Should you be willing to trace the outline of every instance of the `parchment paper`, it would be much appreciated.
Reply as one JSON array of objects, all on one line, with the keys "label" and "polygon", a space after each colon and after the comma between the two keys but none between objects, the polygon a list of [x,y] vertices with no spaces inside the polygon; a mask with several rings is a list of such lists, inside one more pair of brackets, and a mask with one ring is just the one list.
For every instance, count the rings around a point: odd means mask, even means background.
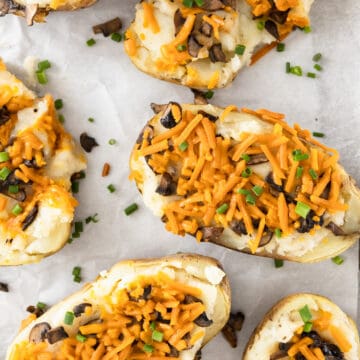
[{"label": "parchment paper", "polygon": [[[140,257],[160,256],[181,251],[190,251],[214,256],[222,262],[231,280],[234,311],[243,311],[247,317],[239,338],[239,346],[233,350],[220,335],[204,349],[203,358],[207,360],[227,359],[232,360],[239,359],[250,334],[270,306],[287,294],[302,291],[315,292],[329,297],[353,317],[357,315],[358,279],[358,250],[356,246],[344,254],[345,263],[338,267],[330,261],[309,265],[285,263],[283,268],[276,270],[272,260],[245,255],[208,244],[198,245],[191,237],[179,238],[166,232],[162,224],[145,208],[134,184],[128,181],[128,157],[138,133],[152,114],[148,104],[152,102],[164,103],[173,100],[180,102],[192,102],[192,95],[188,89],[154,79],[138,71],[124,54],[123,46],[103,37],[92,35],[91,26],[119,15],[126,26],[132,17],[135,0],[101,0],[94,7],[73,13],[53,13],[48,18],[48,23],[27,28],[23,20],[10,15],[0,19],[0,55],[15,74],[26,77],[21,65],[28,55],[51,61],[52,68],[48,70],[49,85],[37,89],[40,93],[51,92],[55,98],[63,98],[65,125],[77,139],[83,130],[95,137],[100,145],[90,154],[86,179],[81,182],[77,220],[98,212],[100,223],[87,225],[81,237],[58,253],[37,264],[0,269],[0,281],[10,284],[10,293],[0,293],[0,359],[4,358],[7,346],[15,335],[28,305],[42,301],[51,306],[84,285],[73,282],[71,273],[74,266],[81,265],[84,282],[93,280],[99,271],[108,268],[121,259]],[[264,107],[286,113],[289,123],[298,122],[304,127],[327,134],[324,142],[339,149],[343,165],[360,182],[359,154],[360,74],[360,4],[355,0],[317,0],[312,9],[312,34],[297,31],[287,39],[285,53],[272,52],[255,66],[242,72],[230,88],[216,92],[212,103],[224,106],[231,104],[256,108]],[[322,64],[324,71],[315,79],[285,74],[285,61],[302,66],[305,71],[313,71],[312,57],[317,51],[323,54]],[[127,218],[122,210],[133,201],[140,205],[140,210]],[[110,177],[101,178],[102,165],[106,161],[112,165]],[[91,48],[86,45],[86,40],[92,37],[97,38],[97,44]],[[116,193],[110,194],[106,188],[112,182],[116,187]],[[112,146],[107,143],[110,138],[116,138],[117,144]],[[95,123],[88,123],[88,117],[94,117]]]}]

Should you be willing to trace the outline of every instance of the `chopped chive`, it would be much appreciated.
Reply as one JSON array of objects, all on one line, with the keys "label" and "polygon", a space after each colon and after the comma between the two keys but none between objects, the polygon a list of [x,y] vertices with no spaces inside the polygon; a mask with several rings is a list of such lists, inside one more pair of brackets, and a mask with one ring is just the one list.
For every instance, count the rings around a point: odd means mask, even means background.
[{"label": "chopped chive", "polygon": [[[143,348],[143,350],[147,353],[152,353],[154,351],[154,347],[153,346],[149,344],[145,344]],[[183,0],[185,1],[187,0]]]},{"label": "chopped chive", "polygon": [[54,105],[56,110],[61,110],[59,109],[63,108],[63,100],[61,99],[57,99],[54,101]]},{"label": "chopped chive", "polygon": [[75,181],[73,181],[71,185],[72,194],[73,193],[75,194],[79,192],[79,182]]},{"label": "chopped chive", "polygon": [[303,172],[303,168],[302,166],[298,166],[297,170],[296,171],[296,178],[299,179],[302,177]]},{"label": "chopped chive", "polygon": [[302,74],[302,70],[301,66],[293,66],[295,67],[291,67],[290,72],[291,73],[297,76],[302,76],[303,72]]},{"label": "chopped chive", "polygon": [[107,187],[107,189],[108,189],[110,193],[114,193],[116,190],[115,186],[113,184],[109,184]]},{"label": "chopped chive", "polygon": [[73,240],[72,238],[69,238],[67,242],[70,244],[74,241]]},{"label": "chopped chive", "polygon": [[316,74],[311,72],[307,72],[307,77],[312,78],[316,78]]},{"label": "chopped chive", "polygon": [[79,283],[81,282],[81,277],[79,276],[74,276],[73,281]]},{"label": "chopped chive", "polygon": [[305,324],[311,320],[312,318],[312,316],[309,308],[308,305],[305,305],[304,307],[299,310],[300,315],[302,319]]},{"label": "chopped chive", "polygon": [[94,118],[90,117],[89,119],[88,117],[88,121],[92,123],[95,121]]},{"label": "chopped chive", "polygon": [[0,153],[0,162],[5,162],[9,160],[10,159],[9,154],[5,151],[1,152]]},{"label": "chopped chive", "polygon": [[64,123],[65,121],[65,117],[61,114],[59,114],[58,117],[58,119],[60,123]]},{"label": "chopped chive", "polygon": [[85,338],[87,337],[83,335],[78,333],[76,336],[76,340],[83,343],[84,342],[85,342],[87,338]]},{"label": "chopped chive", "polygon": [[96,44],[96,43],[95,39],[91,38],[86,41],[87,46],[91,47],[92,46]]},{"label": "chopped chive", "polygon": [[37,66],[38,67],[38,71],[41,72],[46,70],[50,68],[51,68],[51,63],[47,60],[42,60],[44,61],[40,61]]},{"label": "chopped chive", "polygon": [[22,207],[18,204],[16,204],[12,209],[11,211],[13,215],[17,216],[18,215],[22,213],[23,211]]},{"label": "chopped chive", "polygon": [[196,5],[199,7],[203,6],[204,4],[204,0],[195,0]]},{"label": "chopped chive", "polygon": [[308,205],[302,202],[298,201],[295,208],[295,213],[302,217],[302,218],[306,219],[307,216],[311,209]]},{"label": "chopped chive", "polygon": [[285,44],[283,43],[278,43],[277,46],[277,48],[276,48],[278,52],[283,52],[285,49]]},{"label": "chopped chive", "polygon": [[265,27],[265,21],[258,21],[257,26],[258,30],[263,30]]},{"label": "chopped chive", "polygon": [[187,150],[188,146],[188,145],[187,141],[185,141],[180,144],[179,145],[179,150],[183,152]]},{"label": "chopped chive", "polygon": [[0,179],[2,180],[6,180],[9,175],[11,172],[11,170],[9,168],[5,167],[4,167],[0,169]]},{"label": "chopped chive", "polygon": [[13,194],[17,194],[19,191],[19,186],[17,185],[9,185],[8,190],[9,193]]},{"label": "chopped chive", "polygon": [[292,156],[294,161],[298,161],[307,160],[309,157],[309,155],[305,153],[301,153],[303,152],[300,150],[295,150],[292,152]]},{"label": "chopped chive", "polygon": [[193,5],[193,0],[183,0],[182,2],[185,7],[191,8]]},{"label": "chopped chive", "polygon": [[108,142],[110,145],[114,145],[118,142],[116,140],[112,138],[112,140],[111,138]]},{"label": "chopped chive", "polygon": [[152,331],[154,331],[156,328],[156,323],[157,322],[153,321],[149,324],[151,325],[149,326]]},{"label": "chopped chive", "polygon": [[74,320],[75,316],[73,312],[68,311],[65,313],[64,320],[63,322],[67,325],[72,325]]},{"label": "chopped chive", "polygon": [[274,262],[275,268],[279,268],[283,267],[284,263],[285,262],[281,259],[274,259]]},{"label": "chopped chive", "polygon": [[343,264],[344,260],[341,256],[336,256],[331,259],[336,265],[340,265]]},{"label": "chopped chive", "polygon": [[75,232],[83,232],[83,222],[81,221],[76,221],[74,225],[75,229]]},{"label": "chopped chive", "polygon": [[79,172],[79,179],[84,179],[86,176],[86,174],[84,170],[83,170]]},{"label": "chopped chive", "polygon": [[72,235],[73,238],[75,239],[80,237],[81,235],[81,234],[77,232],[73,232]]},{"label": "chopped chive", "polygon": [[248,190],[246,189],[245,189],[238,189],[237,191],[238,193],[244,195],[248,195],[252,193]]},{"label": "chopped chive", "polygon": [[281,238],[282,237],[282,233],[281,229],[277,228],[276,228],[274,232],[275,232],[275,236],[278,238]]},{"label": "chopped chive", "polygon": [[310,26],[305,26],[303,29],[304,33],[310,33],[312,30]]},{"label": "chopped chive", "polygon": [[290,62],[286,62],[286,73],[290,73],[291,71],[291,66]]},{"label": "chopped chive", "polygon": [[242,171],[241,175],[243,178],[247,178],[251,176],[252,174],[252,169],[248,167],[246,169]]},{"label": "chopped chive", "polygon": [[210,90],[209,90],[205,92],[204,95],[206,99],[211,99],[213,97],[214,93],[214,91]]},{"label": "chopped chive", "polygon": [[124,209],[125,214],[128,216],[135,212],[137,209],[138,211],[138,205],[135,203],[134,203],[130,205]]},{"label": "chopped chive", "polygon": [[242,154],[241,157],[244,161],[245,159],[245,162],[249,162],[251,158],[248,154]]},{"label": "chopped chive", "polygon": [[251,204],[249,205],[254,205],[256,204],[256,200],[254,196],[250,194],[248,194],[245,199],[246,203]]},{"label": "chopped chive", "polygon": [[260,196],[263,192],[263,188],[261,186],[257,185],[255,185],[252,189],[252,190],[255,194],[256,196]]},{"label": "chopped chive", "polygon": [[216,209],[216,213],[218,214],[222,214],[226,213],[227,209],[228,211],[229,205],[225,203],[223,204]]},{"label": "chopped chive", "polygon": [[163,341],[163,337],[165,335],[161,332],[156,330],[154,330],[152,334],[152,340],[159,342],[162,342]]},{"label": "chopped chive", "polygon": [[321,138],[325,137],[325,134],[320,132],[314,132],[311,134],[315,137],[317,137]]},{"label": "chopped chive", "polygon": [[121,42],[122,38],[122,35],[120,33],[114,32],[116,33],[112,33],[111,36],[111,40],[112,40],[116,42]]},{"label": "chopped chive", "polygon": [[321,60],[322,56],[322,54],[320,53],[318,53],[314,55],[312,59],[314,62],[319,62]]},{"label": "chopped chive", "polygon": [[319,64],[315,64],[314,67],[314,69],[318,71],[322,71],[323,69],[321,65]]},{"label": "chopped chive", "polygon": [[43,85],[48,83],[48,81],[45,71],[36,71],[36,74],[38,82]]},{"label": "chopped chive", "polygon": [[185,44],[181,44],[176,47],[177,51],[182,52],[186,50],[187,48]]},{"label": "chopped chive", "polygon": [[310,170],[309,168],[309,173],[312,178],[312,179],[316,180],[318,177],[318,176],[315,170],[311,168]]},{"label": "chopped chive", "polygon": [[80,276],[81,272],[81,267],[77,266],[75,266],[72,271],[72,275],[75,276]]},{"label": "chopped chive", "polygon": [[43,310],[45,309],[46,305],[46,304],[42,302],[38,302],[36,306],[38,309]]},{"label": "chopped chive", "polygon": [[305,333],[309,333],[312,329],[313,323],[311,322],[306,322],[303,328],[303,332]]},{"label": "chopped chive", "polygon": [[241,44],[237,44],[239,45],[236,45],[235,49],[235,53],[238,55],[243,55],[246,49],[246,46]]},{"label": "chopped chive", "polygon": [[98,214],[97,213],[92,216],[88,216],[85,220],[85,223],[88,224],[91,222],[96,223],[100,220],[98,219],[97,218]]}]

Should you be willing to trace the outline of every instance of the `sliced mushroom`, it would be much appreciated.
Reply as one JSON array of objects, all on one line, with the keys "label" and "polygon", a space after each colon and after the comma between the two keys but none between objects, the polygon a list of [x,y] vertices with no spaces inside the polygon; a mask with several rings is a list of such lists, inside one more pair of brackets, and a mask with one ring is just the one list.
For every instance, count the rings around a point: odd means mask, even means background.
[{"label": "sliced mushroom", "polygon": [[269,15],[270,18],[277,23],[281,24],[285,24],[289,11],[290,10],[284,11],[280,11],[276,9],[276,10],[271,11]]},{"label": "sliced mushroom", "polygon": [[163,173],[161,177],[160,182],[158,186],[155,191],[157,193],[163,196],[168,196],[172,195],[176,193],[176,184],[173,179],[171,175],[168,173]]},{"label": "sliced mushroom", "polygon": [[245,319],[245,315],[241,312],[236,312],[238,313],[231,313],[229,319],[228,323],[237,331],[241,331]]},{"label": "sliced mushroom", "polygon": [[267,229],[266,233],[263,235],[261,239],[258,247],[262,247],[266,245],[271,241],[273,234],[273,232],[272,232]]},{"label": "sliced mushroom", "polygon": [[235,329],[227,323],[222,330],[222,333],[225,338],[229,343],[232,348],[236,348],[237,346],[237,335]]},{"label": "sliced mushroom", "polygon": [[9,292],[9,289],[8,284],[1,282],[0,283],[0,291],[3,292]]},{"label": "sliced mushroom", "polygon": [[50,332],[51,326],[46,322],[43,322],[36,324],[31,330],[29,334],[29,341],[37,344],[38,343],[45,341],[45,340],[47,337],[49,330]]},{"label": "sliced mushroom", "polygon": [[289,358],[286,352],[280,350],[270,356],[270,360],[285,360],[289,359]]},{"label": "sliced mushroom", "polygon": [[69,337],[62,326],[59,326],[47,332],[47,339],[50,344],[53,344],[64,339]]},{"label": "sliced mushroom", "polygon": [[144,290],[142,297],[143,299],[148,300],[150,297],[152,291],[152,287],[153,286],[149,285],[145,287]]},{"label": "sliced mushroom", "polygon": [[92,137],[86,134],[88,133],[85,132],[80,135],[80,143],[83,149],[88,153],[90,153],[94,147],[98,146],[98,144],[96,140]]},{"label": "sliced mushroom", "polygon": [[156,114],[160,113],[160,112],[165,110],[168,105],[169,104],[161,104],[151,103],[150,106],[154,113]]},{"label": "sliced mushroom", "polygon": [[212,122],[216,122],[218,119],[218,117],[214,115],[212,115],[202,110],[201,110],[199,111],[198,112],[198,113],[203,115],[203,116],[207,118]]},{"label": "sliced mushroom", "polygon": [[183,26],[185,22],[186,18],[183,17],[180,9],[177,9],[174,15],[174,20],[175,32],[175,36],[177,35]]},{"label": "sliced mushroom", "polygon": [[224,228],[223,227],[209,226],[208,227],[204,227],[201,229],[203,234],[202,236],[202,240],[205,241],[215,242],[218,241],[222,234],[224,230]]},{"label": "sliced mushroom", "polygon": [[32,223],[35,219],[38,213],[38,204],[35,204],[35,205],[28,214],[24,220],[22,224],[22,230],[25,231]]},{"label": "sliced mushroom", "polygon": [[205,94],[201,91],[195,89],[191,89],[194,95],[194,101],[195,105],[206,105],[208,104],[208,100],[206,99]]},{"label": "sliced mushroom", "polygon": [[266,154],[260,153],[262,154],[255,154],[250,156],[250,160],[247,163],[247,165],[256,165],[264,163],[267,163],[269,161],[265,155]]},{"label": "sliced mushroom", "polygon": [[26,312],[27,311],[30,313],[34,314],[37,318],[44,314],[45,311],[42,309],[36,306],[30,305],[26,308]]},{"label": "sliced mushroom", "polygon": [[203,9],[211,11],[214,11],[222,9],[225,7],[224,3],[220,0],[204,0],[204,2],[202,6],[200,7]]},{"label": "sliced mushroom", "polygon": [[229,225],[230,229],[236,233],[237,234],[241,236],[242,235],[247,235],[247,231],[244,222],[240,220],[232,220]]},{"label": "sliced mushroom", "polygon": [[141,144],[142,143],[145,130],[147,130],[148,136],[147,140],[150,141],[152,138],[154,134],[154,128],[150,125],[147,124],[142,130],[139,135],[136,141],[137,144]]},{"label": "sliced mushroom", "polygon": [[25,8],[25,19],[27,23],[28,27],[29,26],[33,25],[34,19],[37,13],[39,6],[38,4],[33,4],[29,5],[26,5]]},{"label": "sliced mushroom", "polygon": [[200,27],[199,31],[206,36],[209,37],[212,35],[213,27],[207,22],[202,22],[202,23]]},{"label": "sliced mushroom", "polygon": [[211,62],[215,63],[216,62],[226,62],[226,57],[222,49],[222,45],[220,43],[212,46],[211,47],[209,50],[209,55]]},{"label": "sliced mushroom", "polygon": [[75,317],[78,317],[85,312],[86,308],[86,307],[90,307],[93,306],[89,303],[80,303],[73,308],[73,312]]},{"label": "sliced mushroom", "polygon": [[119,17],[117,17],[113,19],[103,23],[93,26],[93,30],[94,34],[98,34],[101,33],[106,37],[107,37],[112,34],[118,32],[122,27],[122,23]]},{"label": "sliced mushroom", "polygon": [[160,119],[160,123],[166,128],[169,129],[174,127],[181,121],[182,117],[182,109],[180,105],[178,103],[174,102],[170,102],[167,106],[162,115]]},{"label": "sliced mushroom", "polygon": [[202,301],[198,298],[194,297],[196,296],[189,295],[185,295],[184,302],[186,304],[190,304],[198,302],[202,303]]},{"label": "sliced mushroom", "polygon": [[188,51],[191,57],[197,58],[200,50],[201,50],[202,46],[196,40],[194,35],[190,35],[188,39],[187,46]]},{"label": "sliced mushroom", "polygon": [[334,235],[338,236],[342,236],[346,235],[344,231],[338,226],[333,222],[330,222],[327,226],[326,224],[326,228],[330,230]]},{"label": "sliced mushroom", "polygon": [[[10,113],[6,107],[2,107],[1,109],[0,107],[0,126],[5,124],[10,118]],[[1,12],[1,0],[0,1],[0,14]],[[5,1],[6,3],[6,0]]]},{"label": "sliced mushroom", "polygon": [[267,20],[265,23],[265,28],[271,35],[277,39],[279,39],[280,38],[278,30],[276,23],[271,20]]},{"label": "sliced mushroom", "polygon": [[206,312],[204,312],[198,316],[194,321],[194,323],[200,327],[208,327],[212,325],[213,323],[214,322],[210,319],[208,319]]}]

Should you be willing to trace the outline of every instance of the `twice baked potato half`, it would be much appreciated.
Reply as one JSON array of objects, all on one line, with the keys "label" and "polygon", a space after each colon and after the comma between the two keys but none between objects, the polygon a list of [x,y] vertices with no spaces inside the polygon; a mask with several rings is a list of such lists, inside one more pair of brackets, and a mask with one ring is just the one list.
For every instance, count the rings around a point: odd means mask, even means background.
[{"label": "twice baked potato half", "polygon": [[251,63],[253,54],[263,46],[285,38],[295,27],[304,27],[309,25],[309,13],[313,0],[276,1],[264,0],[207,0],[203,1],[161,0],[144,0],[137,5],[135,18],[126,33],[125,49],[132,62],[142,71],[157,78],[178,83],[192,88],[203,89],[221,88],[231,83],[241,69]]},{"label": "twice baked potato half", "polygon": [[360,223],[360,196],[354,182],[338,163],[339,156],[338,152],[323,145],[311,137],[310,132],[295,125],[293,129],[285,121],[283,115],[264,110],[254,111],[247,109],[238,110],[234,105],[224,109],[210,105],[191,105],[172,102],[158,108],[159,112],[146,125],[139,137],[130,158],[131,179],[135,181],[145,203],[165,224],[167,230],[177,235],[191,234],[199,241],[208,241],[233,249],[258,255],[301,262],[314,262],[332,257],[346,250],[359,239]]},{"label": "twice baked potato half", "polygon": [[47,14],[51,11],[70,11],[75,10],[93,5],[97,0],[0,0],[0,17],[9,14],[13,14],[25,17],[28,25],[32,25],[34,21],[40,22],[44,21]]},{"label": "twice baked potato half", "polygon": [[353,320],[348,316],[335,304],[325,297],[306,293],[301,293],[285,297],[269,311],[254,332],[244,352],[243,360],[280,360],[297,359],[316,360],[320,359],[329,360],[356,360],[360,358],[360,347],[358,330]]},{"label": "twice baked potato half", "polygon": [[71,176],[86,168],[86,158],[59,121],[54,106],[54,102],[50,95],[39,98],[14,76],[7,71],[4,64],[0,60],[0,265],[15,265],[40,261],[43,257],[53,254],[62,248],[69,238],[75,209],[77,202],[71,195]]},{"label": "twice baked potato half", "polygon": [[22,330],[8,349],[6,360],[29,359],[64,359],[65,354],[70,358],[75,355],[90,359],[172,359],[194,359],[197,352],[223,328],[229,316],[231,300],[228,280],[220,265],[215,259],[193,254],[180,254],[158,259],[134,260],[122,261],[107,272],[102,272],[95,281],[51,308],[43,315],[31,323]]}]

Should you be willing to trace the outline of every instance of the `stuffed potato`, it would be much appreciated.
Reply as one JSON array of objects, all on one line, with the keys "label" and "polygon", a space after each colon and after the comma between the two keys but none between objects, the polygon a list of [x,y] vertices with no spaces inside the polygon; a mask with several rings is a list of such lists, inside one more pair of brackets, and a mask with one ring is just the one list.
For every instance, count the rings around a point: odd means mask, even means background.
[{"label": "stuffed potato", "polygon": [[135,19],[126,33],[125,50],[134,64],[141,70],[155,77],[185,85],[192,88],[205,89],[221,88],[229,84],[243,67],[249,65],[253,55],[260,47],[282,39],[296,27],[304,27],[309,25],[309,13],[313,0],[274,1],[262,0],[214,0],[196,1],[144,0],[137,5]]},{"label": "stuffed potato", "polygon": [[244,352],[243,360],[281,360],[296,359],[316,360],[320,359],[329,360],[356,360],[360,358],[360,347],[358,330],[353,320],[349,317],[336,305],[325,297],[311,294],[295,294],[285,298],[275,305],[265,316],[262,322],[255,330]]},{"label": "stuffed potato", "polygon": [[229,317],[230,305],[230,291],[227,278],[218,262],[214,259],[192,254],[180,254],[159,259],[123,261],[114,266],[110,271],[101,273],[95,282],[87,285],[81,290],[54,306],[39,318],[27,325],[16,338],[8,350],[7,360],[12,360],[33,358],[38,359],[64,359],[64,355],[73,356],[81,354],[81,358],[102,359],[148,359],[193,359],[198,350],[220,331]]},{"label": "stuffed potato", "polygon": [[321,144],[311,137],[310,133],[296,125],[293,129],[285,122],[283,115],[264,110],[254,111],[248,109],[238,110],[234,105],[223,109],[210,105],[182,105],[172,102],[158,109],[159,113],[148,122],[138,139],[130,159],[131,176],[142,194],[144,202],[165,224],[167,230],[178,235],[191,234],[199,241],[208,241],[233,249],[252,254],[301,262],[313,262],[332,257],[346,250],[359,239],[360,223],[360,200],[359,191],[349,176],[338,163],[339,153]]},{"label": "stuffed potato", "polygon": [[37,98],[35,94],[24,86],[15,76],[6,71],[4,64],[0,62],[0,202],[0,265],[14,265],[35,262],[57,251],[65,245],[69,237],[75,208],[77,201],[71,196],[71,176],[86,168],[86,159],[82,151],[76,146],[71,137],[64,129],[58,119],[55,111],[53,99],[48,95],[43,98]]}]

